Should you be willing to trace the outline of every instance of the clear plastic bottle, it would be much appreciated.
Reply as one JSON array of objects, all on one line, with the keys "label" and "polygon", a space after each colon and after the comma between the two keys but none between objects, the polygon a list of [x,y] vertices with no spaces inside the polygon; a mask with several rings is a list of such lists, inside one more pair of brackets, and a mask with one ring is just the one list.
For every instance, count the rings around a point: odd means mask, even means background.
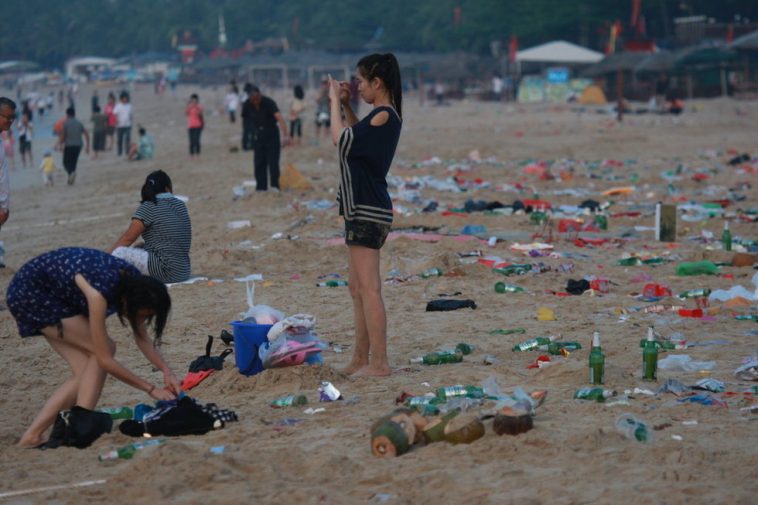
[{"label": "clear plastic bottle", "polygon": [[436,268],[431,268],[424,271],[421,275],[422,278],[438,277],[443,275],[443,271],[441,269],[434,267]]},{"label": "clear plastic bottle", "polygon": [[633,415],[628,413],[625,413],[618,417],[615,424],[616,430],[630,440],[636,440],[643,443],[648,443],[652,442],[652,432],[646,423],[645,423]]}]

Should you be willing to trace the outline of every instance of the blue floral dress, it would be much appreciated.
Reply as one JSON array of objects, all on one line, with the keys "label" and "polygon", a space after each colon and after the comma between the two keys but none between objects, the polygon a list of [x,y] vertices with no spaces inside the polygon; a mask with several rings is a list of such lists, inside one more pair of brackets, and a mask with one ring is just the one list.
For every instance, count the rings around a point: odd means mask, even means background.
[{"label": "blue floral dress", "polygon": [[17,323],[21,337],[42,335],[41,329],[48,326],[56,326],[63,319],[79,315],[89,316],[87,301],[83,293],[75,283],[75,275],[80,274],[107,300],[107,316],[117,311],[116,293],[122,273],[139,276],[140,272],[132,265],[100,250],[74,247],[58,249],[42,254],[23,265],[14,276],[7,290],[7,306]]}]

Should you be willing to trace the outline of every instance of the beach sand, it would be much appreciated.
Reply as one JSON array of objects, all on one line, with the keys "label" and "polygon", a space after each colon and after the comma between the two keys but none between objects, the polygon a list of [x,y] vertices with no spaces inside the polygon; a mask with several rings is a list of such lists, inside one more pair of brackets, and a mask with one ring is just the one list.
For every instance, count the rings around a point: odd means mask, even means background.
[{"label": "beach sand", "polygon": [[[600,332],[606,356],[606,386],[621,394],[638,386],[653,389],[670,377],[690,385],[706,376],[724,381],[729,391],[747,391],[752,384],[736,379],[732,371],[756,350],[755,322],[733,320],[732,312],[750,313],[751,307],[725,309],[705,320],[630,311],[622,319],[614,309],[647,306],[632,296],[643,291],[642,272],[676,292],[694,288],[751,287],[752,268],[722,267],[723,276],[676,277],[673,270],[678,261],[732,257],[689,239],[708,229],[719,238],[723,221],[679,222],[677,247],[654,241],[650,231],[633,232],[634,225],[653,226],[652,216],[612,218],[605,236],[620,239],[598,247],[579,247],[556,231],[553,245],[562,258],[530,258],[509,250],[514,241],[529,242],[536,229],[527,216],[419,214],[420,205],[396,199],[395,230],[426,227],[446,236],[434,243],[402,236],[388,242],[382,251],[382,275],[409,276],[435,266],[456,274],[384,285],[383,293],[388,313],[388,346],[393,375],[387,378],[353,378],[339,373],[352,353],[352,311],[348,288],[316,288],[320,275],[347,274],[346,249],[338,240],[343,227],[336,208],[308,210],[306,201],[335,198],[337,183],[336,151],[326,137],[313,146],[312,107],[306,119],[303,146],[283,149],[282,166],[293,163],[314,186],[314,190],[255,194],[233,199],[233,187],[252,179],[252,152],[230,152],[239,142],[239,128],[217,111],[224,90],[179,88],[178,96],[156,97],[149,86],[133,91],[135,122],[145,126],[156,138],[155,160],[133,163],[116,160],[113,151],[97,162],[82,155],[76,185],[68,187],[61,172],[54,188],[44,188],[37,168],[13,171],[12,213],[0,236],[6,246],[5,266],[0,272],[3,293],[17,268],[36,255],[63,246],[109,247],[127,227],[146,173],[161,168],[171,175],[175,194],[187,196],[193,227],[192,274],[217,280],[171,287],[173,307],[162,350],[179,377],[204,350],[207,334],[217,335],[246,309],[245,285],[232,279],[260,272],[265,281],[256,283],[256,301],[287,313],[313,313],[321,339],[343,345],[344,353],[323,352],[325,365],[268,370],[250,378],[239,374],[230,355],[225,366],[189,393],[194,397],[236,411],[240,421],[203,436],[180,437],[137,453],[132,460],[99,463],[97,455],[134,441],[115,430],[87,449],[28,450],[13,445],[43,403],[70,371],[42,338],[20,339],[8,309],[1,311],[0,493],[101,479],[106,483],[8,498],[7,503],[370,503],[570,504],[587,503],[754,503],[758,485],[757,415],[739,409],[750,404],[752,396],[728,396],[728,408],[681,403],[672,395],[635,395],[625,404],[611,405],[573,400],[575,390],[588,384],[587,351],[593,330]],[[671,199],[661,172],[685,165],[685,179],[674,183],[682,194],[699,202],[727,197],[727,188],[756,176],[725,164],[735,153],[755,153],[758,103],[720,99],[690,102],[681,118],[629,114],[620,125],[609,115],[568,105],[517,105],[468,102],[422,107],[411,94],[404,105],[404,127],[391,175],[451,177],[450,160],[460,160],[471,169],[460,177],[488,181],[492,187],[458,193],[421,189],[421,196],[438,201],[441,209],[461,206],[468,199],[510,203],[534,194],[499,191],[495,186],[520,183],[554,204],[576,205],[612,187],[635,185],[634,194],[614,198],[612,213]],[[371,456],[369,426],[391,410],[401,391],[422,394],[452,384],[478,385],[492,376],[506,392],[518,387],[549,392],[530,432],[515,437],[495,435],[488,420],[486,436],[470,445],[433,444],[392,460]],[[727,341],[677,352],[716,363],[709,374],[660,370],[658,384],[642,382],[639,343],[649,324],[666,336],[680,331],[689,342]],[[557,333],[586,347],[545,368],[527,369],[539,353],[513,353],[510,347],[526,338]],[[476,250],[518,262],[545,262],[553,271],[505,279],[483,264],[462,262],[456,253]],[[197,90],[207,115],[201,160],[190,162],[183,110],[185,97]],[[114,316],[107,325],[119,348],[117,358],[139,375],[160,385],[160,380]],[[579,159],[572,181],[546,180],[522,173],[522,160]],[[408,359],[464,341],[476,348],[462,363],[438,366],[408,365]],[[566,281],[588,275],[605,276],[613,282],[607,295],[558,297],[546,291],[565,291]],[[628,440],[614,430],[615,418],[628,411],[656,428],[650,445]],[[133,405],[151,400],[144,394],[109,377],[99,406]],[[424,312],[427,301],[456,292],[477,302],[476,310]],[[302,393],[326,411],[307,416],[303,408],[271,409],[269,402],[287,393]],[[664,255],[675,261],[658,266],[616,266],[625,251]],[[490,248],[483,239],[454,237],[465,224],[486,226],[487,234],[505,238]],[[317,389],[321,380],[332,381],[347,401],[319,404]],[[756,239],[756,224],[732,222],[732,235]],[[492,285],[499,280],[524,286],[526,293],[496,294]],[[757,208],[755,188],[737,191],[748,197],[738,207]],[[492,329],[525,327],[525,335],[490,335]],[[556,321],[537,321],[536,308],[553,308]],[[36,136],[36,164],[51,137]],[[700,183],[690,179],[696,169],[710,170],[711,179]],[[589,189],[587,196],[555,195],[554,190]],[[89,111],[89,88],[81,89],[79,109]],[[229,230],[227,222],[250,219],[251,227]],[[622,167],[586,164],[610,159],[626,162]],[[286,111],[289,94],[271,94]],[[443,164],[414,166],[435,155]],[[474,148],[485,162],[465,161]],[[574,265],[573,274],[556,271],[567,262]],[[485,354],[497,358],[496,364],[484,365]],[[224,446],[223,455],[211,454],[213,446]]]}]

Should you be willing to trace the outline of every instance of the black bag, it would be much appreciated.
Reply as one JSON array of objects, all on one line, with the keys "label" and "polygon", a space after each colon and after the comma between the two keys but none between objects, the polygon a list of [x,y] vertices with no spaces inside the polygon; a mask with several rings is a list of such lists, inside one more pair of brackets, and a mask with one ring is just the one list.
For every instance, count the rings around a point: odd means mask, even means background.
[{"label": "black bag", "polygon": [[465,308],[477,309],[474,301],[469,299],[462,300],[450,299],[440,299],[436,300],[433,300],[427,303],[426,311],[450,311]]},{"label": "black bag", "polygon": [[54,448],[62,446],[76,447],[82,449],[89,446],[104,433],[110,433],[113,424],[111,416],[106,413],[90,410],[75,405],[69,410],[59,412],[48,441],[40,447],[41,449]]},{"label": "black bag", "polygon": [[573,295],[580,295],[591,288],[590,283],[585,279],[578,280],[568,279],[567,284],[566,291]]},{"label": "black bag", "polygon": [[208,334],[208,340],[206,346],[206,354],[198,357],[194,360],[193,360],[189,366],[189,372],[197,372],[214,369],[217,370],[222,370],[225,358],[232,352],[232,349],[225,349],[219,356],[211,357],[210,354],[212,348],[214,337]]}]

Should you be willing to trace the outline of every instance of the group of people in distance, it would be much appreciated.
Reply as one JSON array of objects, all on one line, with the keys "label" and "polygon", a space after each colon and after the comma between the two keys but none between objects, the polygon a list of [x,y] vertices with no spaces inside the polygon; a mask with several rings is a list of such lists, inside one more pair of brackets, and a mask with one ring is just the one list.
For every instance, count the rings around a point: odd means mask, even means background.
[{"label": "group of people in distance", "polygon": [[[185,203],[174,195],[170,176],[159,170],[148,175],[141,192],[141,202],[127,229],[107,251],[71,247],[50,251],[31,260],[18,269],[7,290],[7,305],[16,322],[21,337],[43,336],[53,350],[67,362],[72,373],[49,398],[19,441],[20,446],[33,447],[45,443],[45,433],[61,411],[77,406],[91,410],[97,405],[107,373],[159,401],[176,398],[182,386],[156,345],[160,341],[172,305],[165,283],[184,281],[190,276],[191,224]],[[354,355],[344,371],[358,375],[390,375],[386,344],[386,314],[381,292],[380,253],[394,219],[386,179],[399,140],[402,123],[402,91],[399,65],[393,53],[367,55],[357,63],[358,95],[374,108],[360,121],[351,106],[350,83],[327,79],[331,123],[329,130],[339,158],[339,214],[344,218],[349,267],[349,287],[352,300],[355,328]],[[247,112],[257,119],[256,176],[278,157],[271,148],[280,141],[278,127],[286,134],[286,125],[275,103],[252,88]],[[105,319],[116,312],[122,324],[129,326],[139,350],[164,376],[160,386],[135,374],[115,359],[116,344],[106,331]],[[7,180],[7,168],[4,157],[0,162],[0,224],[8,217],[1,210],[8,197],[2,181]],[[0,98],[0,131],[15,120],[15,109]],[[140,236],[145,240],[144,248],[132,247]],[[155,339],[151,341],[147,333],[151,329]]]}]

